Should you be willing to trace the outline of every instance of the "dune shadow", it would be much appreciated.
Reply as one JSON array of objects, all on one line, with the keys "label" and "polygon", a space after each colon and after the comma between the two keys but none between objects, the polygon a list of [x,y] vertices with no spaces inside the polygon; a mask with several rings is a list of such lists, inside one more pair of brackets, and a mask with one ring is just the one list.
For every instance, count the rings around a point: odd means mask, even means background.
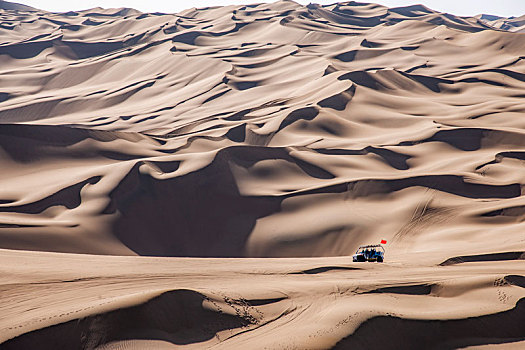
[{"label": "dune shadow", "polygon": [[244,142],[246,137],[246,128],[245,124],[242,124],[232,128],[227,132],[225,136],[229,139],[235,142]]},{"label": "dune shadow", "polygon": [[413,5],[398,7],[391,8],[387,11],[399,14],[408,17],[419,17],[433,13],[433,11],[423,5],[419,4],[415,4],[417,5]]},{"label": "dune shadow", "polygon": [[517,275],[508,275],[504,277],[504,280],[508,283],[512,285],[518,286],[522,288],[525,288],[525,276]]},{"label": "dune shadow", "polygon": [[[353,71],[344,74],[338,77],[338,80],[350,80],[356,84],[372,89],[376,90],[381,89],[386,89],[386,87],[382,84],[374,77],[372,73],[364,71]],[[348,53],[342,55],[348,55]]]},{"label": "dune shadow", "polygon": [[525,205],[523,206],[516,206],[508,207],[496,210],[495,210],[481,214],[480,216],[485,217],[494,217],[498,216],[509,217],[520,217],[524,215],[525,215]]},{"label": "dune shadow", "polygon": [[331,108],[339,111],[343,111],[351,100],[355,93],[356,88],[354,84],[350,88],[345,91],[326,98],[322,100],[317,103],[320,107]]},{"label": "dune shadow", "polygon": [[520,299],[513,309],[489,315],[452,320],[425,320],[407,319],[390,316],[381,316],[372,318],[361,324],[353,334],[339,341],[332,349],[453,349],[478,345],[503,344],[525,340],[525,299]]},{"label": "dune shadow", "polygon": [[101,176],[94,176],[85,180],[64,188],[41,199],[27,204],[7,206],[0,207],[0,213],[5,212],[11,212],[29,214],[36,214],[41,213],[47,209],[54,206],[64,206],[69,209],[77,208],[81,203],[81,199],[80,192],[85,186],[89,184],[93,185],[100,181]]},{"label": "dune shadow", "polygon": [[[140,163],[136,165],[110,194],[111,202],[104,213],[119,213],[111,231],[127,246],[140,255],[159,256],[226,257],[243,257],[246,242],[255,225],[257,219],[280,210],[281,198],[244,196],[240,194],[228,163],[233,157],[226,151],[218,153],[216,159],[207,167],[186,175],[160,180],[139,171]],[[178,162],[171,167],[168,161],[161,165],[157,161],[156,166],[162,166],[164,170],[176,170]]]},{"label": "dune shadow", "polygon": [[301,192],[301,195],[307,194],[326,193],[340,193],[347,192],[355,198],[377,194],[382,194],[395,192],[410,187],[422,187],[429,188],[467,198],[515,198],[521,196],[521,187],[518,183],[506,185],[492,185],[472,183],[466,182],[462,176],[450,175],[428,175],[426,176],[415,176],[392,180],[382,179],[372,179],[360,180],[321,187]]},{"label": "dune shadow", "polygon": [[43,51],[48,48],[53,47],[53,43],[50,39],[46,41],[40,41],[21,43],[16,43],[5,45],[0,46],[0,55],[8,55],[13,58],[20,59],[26,59],[35,57],[39,55]]},{"label": "dune shadow", "polygon": [[398,286],[394,286],[375,289],[367,293],[390,293],[394,294],[415,295],[429,295],[432,290],[432,285],[426,284],[415,284],[417,285]]},{"label": "dune shadow", "polygon": [[67,349],[93,349],[109,342],[136,339],[162,340],[178,345],[184,345],[201,342],[211,339],[220,331],[245,327],[253,321],[240,315],[232,315],[204,307],[202,303],[209,299],[205,295],[189,290],[174,290],[163,294],[142,304],[70,321],[24,334],[3,343],[0,347],[5,350],[26,349],[33,349],[38,343],[38,349],[44,350]]},{"label": "dune shadow", "polygon": [[297,272],[293,272],[290,274],[318,274],[327,272],[338,271],[344,271],[361,270],[358,268],[353,267],[337,266],[324,266],[322,267],[314,268],[301,271]]},{"label": "dune shadow", "polygon": [[319,113],[318,109],[314,107],[305,107],[293,111],[286,116],[281,123],[278,129],[279,131],[299,120],[305,120],[309,121],[314,119]]},{"label": "dune shadow", "polygon": [[11,94],[6,92],[0,92],[0,103],[7,101],[11,96]]},{"label": "dune shadow", "polygon": [[488,165],[500,163],[504,158],[508,158],[520,160],[525,160],[525,152],[516,151],[512,152],[513,151],[509,152],[500,152],[496,154],[495,159],[489,162],[485,163],[482,164],[476,167],[476,171]]},{"label": "dune shadow", "polygon": [[[510,145],[517,145],[521,146],[525,144],[524,141],[525,139],[522,134],[513,131],[501,130],[496,130],[481,128],[453,128],[455,129],[439,130],[430,137],[419,141],[404,141],[398,144],[400,146],[412,146],[424,142],[442,142],[448,144],[457,149],[464,151],[476,151],[481,149],[485,144],[490,142],[494,143]],[[514,156],[518,156],[519,152],[515,152]]]},{"label": "dune shadow", "polygon": [[408,170],[409,168],[407,161],[411,158],[411,156],[401,153],[393,151],[383,148],[369,146],[359,150],[335,149],[316,149],[315,151],[322,154],[331,155],[365,155],[371,153],[375,154],[379,156],[387,163],[391,166],[399,170]]},{"label": "dune shadow", "polygon": [[452,265],[469,262],[479,262],[496,261],[519,260],[525,260],[525,252],[519,251],[515,252],[507,252],[487,254],[473,255],[453,257],[446,260],[439,264],[441,266],[447,266]]}]

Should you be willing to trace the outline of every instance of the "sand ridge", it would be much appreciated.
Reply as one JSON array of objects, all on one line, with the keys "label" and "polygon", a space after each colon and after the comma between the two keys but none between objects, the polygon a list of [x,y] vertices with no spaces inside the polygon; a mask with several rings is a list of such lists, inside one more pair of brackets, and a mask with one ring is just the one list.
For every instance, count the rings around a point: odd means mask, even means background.
[{"label": "sand ridge", "polygon": [[483,22],[495,28],[496,28],[508,31],[521,33],[525,32],[525,16],[515,17],[510,17],[508,18],[497,16],[483,14],[483,15],[474,16],[479,19]]},{"label": "sand ridge", "polygon": [[[524,160],[523,109],[523,35],[494,29],[479,19],[443,14],[419,5],[391,9],[375,4],[346,3],[302,6],[290,0],[268,4],[191,9],[178,14],[143,13],[130,9],[95,9],[64,13],[2,11],[0,134],[2,172],[0,180],[0,245],[5,248],[93,253],[186,256],[313,256],[349,254],[364,240],[374,242],[382,238],[395,242],[391,249],[452,249],[460,241],[456,254],[483,253],[488,248],[505,251],[525,240],[522,233]],[[310,215],[323,212],[322,222]]]},{"label": "sand ridge", "polygon": [[[397,8],[354,2],[305,6],[285,0],[267,4],[189,9],[177,14],[145,13],[129,8],[82,10],[57,14],[0,1],[0,290],[2,294],[0,348],[23,349],[38,341],[45,348],[123,349],[216,348],[367,348],[372,338],[385,348],[458,347],[494,345],[523,347],[523,305],[525,189],[525,57],[521,18],[459,17],[417,5]],[[385,264],[352,264],[349,257],[359,245],[376,243],[388,240]]]},{"label": "sand ridge", "polygon": [[291,348],[312,349],[368,349],[371,342],[387,349],[408,348],[459,348],[484,344],[523,345],[523,302],[525,295],[522,260],[470,261],[443,266],[419,263],[422,254],[414,254],[415,262],[386,262],[382,264],[354,264],[347,257],[276,259],[231,259],[123,257],[2,250],[0,254],[2,278],[1,287],[6,296],[0,321],[1,349],[25,349],[38,342],[42,348],[121,349],[230,348],[277,349]]}]

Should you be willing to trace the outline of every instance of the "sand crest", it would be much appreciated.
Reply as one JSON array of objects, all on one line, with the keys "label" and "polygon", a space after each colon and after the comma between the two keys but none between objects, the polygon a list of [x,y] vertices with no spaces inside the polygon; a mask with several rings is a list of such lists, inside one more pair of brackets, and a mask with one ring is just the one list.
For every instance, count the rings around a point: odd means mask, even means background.
[{"label": "sand crest", "polygon": [[[372,339],[385,348],[451,348],[492,345],[525,347],[524,313],[525,191],[525,19],[486,15],[463,17],[438,12],[421,5],[394,8],[355,2],[305,6],[286,0],[265,4],[188,9],[178,14],[146,13],[127,8],[85,10],[54,13],[0,0],[0,287],[3,292],[0,323],[0,349],[25,349],[38,342],[43,348],[158,349],[179,348],[368,348]],[[359,245],[377,243],[387,240],[384,264],[354,264],[350,257]]]}]

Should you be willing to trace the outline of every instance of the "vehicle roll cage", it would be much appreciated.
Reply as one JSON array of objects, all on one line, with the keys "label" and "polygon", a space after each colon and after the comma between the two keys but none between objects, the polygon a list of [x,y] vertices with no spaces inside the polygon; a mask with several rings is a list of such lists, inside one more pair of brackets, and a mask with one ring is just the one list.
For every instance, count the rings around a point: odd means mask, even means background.
[{"label": "vehicle roll cage", "polygon": [[356,253],[362,250],[370,248],[380,248],[384,254],[385,252],[385,250],[383,246],[379,244],[375,244],[377,245],[365,245],[361,246],[357,249]]}]

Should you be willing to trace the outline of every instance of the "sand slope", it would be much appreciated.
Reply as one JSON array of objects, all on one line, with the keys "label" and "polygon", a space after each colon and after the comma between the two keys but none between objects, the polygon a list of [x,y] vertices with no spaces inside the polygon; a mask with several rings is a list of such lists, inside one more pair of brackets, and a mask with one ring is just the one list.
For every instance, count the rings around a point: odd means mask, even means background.
[{"label": "sand slope", "polygon": [[39,11],[39,10],[33,7],[18,3],[11,2],[2,0],[0,0],[0,8],[1,10],[20,11]]},{"label": "sand slope", "polygon": [[39,343],[39,349],[277,349],[371,349],[371,343],[386,349],[450,349],[491,344],[509,348],[521,348],[525,343],[523,324],[525,320],[525,279],[523,275],[523,261],[511,260],[454,263],[443,266],[417,263],[351,264],[346,257],[279,259],[202,259],[86,256],[1,250],[0,255],[1,288],[5,296],[0,324],[0,349],[28,349]]},{"label": "sand slope", "polygon": [[305,7],[289,0],[270,4],[193,9],[175,15],[142,13],[131,9],[94,9],[64,14],[3,11],[1,20],[0,163],[0,246],[4,248],[96,253],[183,256],[319,256],[348,254],[360,244],[387,239],[395,250],[455,250],[450,254],[481,253],[490,250],[524,249],[525,239],[521,223],[525,213],[523,187],[525,173],[524,100],[524,35],[491,29],[480,20],[439,13],[418,5],[389,9],[378,5],[353,3]]},{"label": "sand slope", "polygon": [[[390,348],[452,348],[482,345],[523,346],[523,287],[525,240],[525,38],[519,18],[461,17],[437,12],[420,5],[398,8],[352,2],[323,6],[281,1],[270,4],[190,9],[178,14],[146,13],[124,8],[53,13],[1,3],[0,12],[0,246],[2,302],[0,321],[0,342],[25,334],[0,348],[25,349],[36,342],[47,348],[226,348],[367,348],[371,338]],[[360,244],[378,243],[382,239],[388,240],[386,264],[351,264],[348,258]],[[207,259],[149,258],[135,256],[202,257]],[[299,259],[215,259],[211,258],[273,258],[304,257]]]},{"label": "sand slope", "polygon": [[514,32],[521,33],[525,33],[525,15],[518,17],[511,17],[507,18],[503,17],[487,15],[479,15],[475,17],[478,18],[483,22],[493,27],[504,30]]}]

